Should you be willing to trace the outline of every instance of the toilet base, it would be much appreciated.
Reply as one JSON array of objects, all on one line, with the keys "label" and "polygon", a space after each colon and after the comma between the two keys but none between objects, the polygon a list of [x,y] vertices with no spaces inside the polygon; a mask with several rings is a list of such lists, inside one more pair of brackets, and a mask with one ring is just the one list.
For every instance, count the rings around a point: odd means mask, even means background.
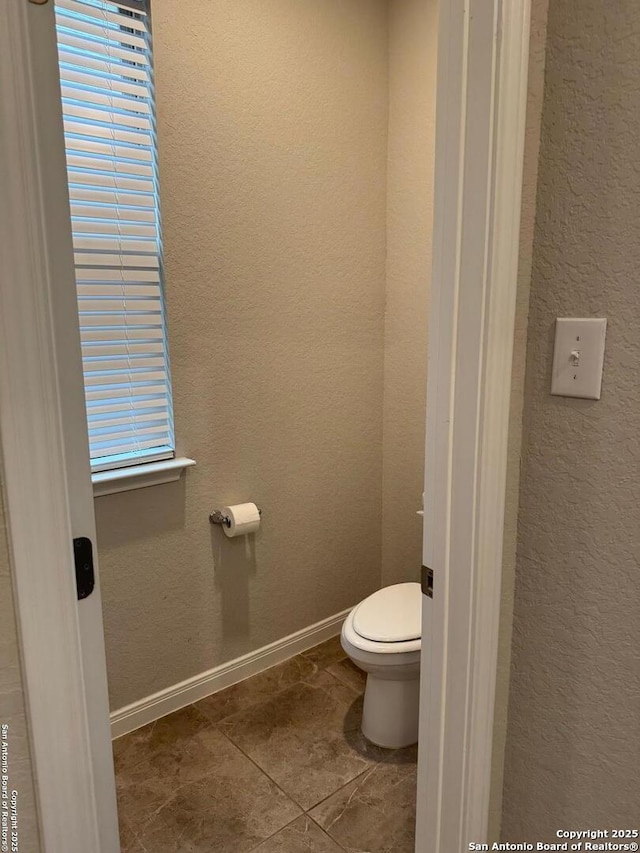
[{"label": "toilet base", "polygon": [[414,679],[384,679],[369,673],[366,684],[362,722],[362,732],[369,741],[384,748],[399,748],[411,745],[418,742],[419,701],[419,675]]}]

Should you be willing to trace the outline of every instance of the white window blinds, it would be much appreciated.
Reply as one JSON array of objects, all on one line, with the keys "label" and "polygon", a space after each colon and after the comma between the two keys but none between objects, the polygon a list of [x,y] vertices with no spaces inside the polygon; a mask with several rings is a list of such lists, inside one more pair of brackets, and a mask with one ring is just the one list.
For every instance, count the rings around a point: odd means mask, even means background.
[{"label": "white window blinds", "polygon": [[162,265],[150,27],[143,3],[99,0],[55,0],[58,48],[86,400],[92,468],[97,471],[172,457],[174,449],[170,384],[162,287]]}]

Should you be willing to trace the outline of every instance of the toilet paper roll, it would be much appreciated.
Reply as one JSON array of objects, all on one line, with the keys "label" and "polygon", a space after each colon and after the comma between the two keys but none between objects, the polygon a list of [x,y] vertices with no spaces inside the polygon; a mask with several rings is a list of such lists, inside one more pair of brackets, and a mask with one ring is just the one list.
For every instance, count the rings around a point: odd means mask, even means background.
[{"label": "toilet paper roll", "polygon": [[230,525],[223,525],[224,532],[227,537],[232,538],[252,533],[256,531],[260,524],[260,513],[255,503],[249,502],[243,504],[228,506],[222,510],[223,515],[229,519]]}]

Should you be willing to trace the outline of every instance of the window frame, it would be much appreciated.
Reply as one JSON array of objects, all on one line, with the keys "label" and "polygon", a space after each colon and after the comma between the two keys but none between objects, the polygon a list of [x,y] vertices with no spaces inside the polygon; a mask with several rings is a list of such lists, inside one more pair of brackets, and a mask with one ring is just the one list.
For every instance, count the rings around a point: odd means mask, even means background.
[{"label": "window frame", "polygon": [[[156,359],[164,376],[158,380],[145,378],[145,382],[162,386],[162,391],[157,391],[157,406],[154,400],[149,401],[150,413],[144,412],[144,404],[140,405],[140,397],[149,397],[145,390],[141,395],[136,395],[135,364],[128,350],[132,340],[128,332],[129,325],[128,320],[134,308],[129,308],[125,291],[126,277],[125,268],[129,273],[132,281],[137,281],[136,269],[131,275],[131,265],[127,263],[128,255],[137,251],[132,249],[128,252],[123,248],[126,244],[121,235],[119,226],[112,242],[120,244],[119,248],[92,249],[85,256],[85,263],[75,264],[77,293],[79,304],[78,314],[82,330],[82,316],[80,304],[82,287],[78,269],[89,270],[92,275],[104,264],[108,265],[110,274],[114,269],[120,271],[121,279],[114,284],[113,294],[117,294],[116,287],[120,284],[122,288],[121,303],[114,302],[114,313],[120,313],[122,318],[119,323],[105,322],[105,329],[114,328],[114,344],[119,343],[121,349],[126,350],[126,362],[120,353],[121,366],[114,371],[114,397],[102,397],[103,392],[94,395],[94,409],[120,405],[122,412],[115,410],[111,419],[108,414],[98,415],[97,421],[87,393],[94,388],[86,370],[88,356],[83,355],[83,375],[85,391],[85,407],[89,429],[92,430],[92,413],[94,418],[94,436],[96,443],[103,437],[105,442],[115,440],[108,430],[118,436],[118,420],[125,427],[130,426],[129,432],[119,439],[119,446],[130,446],[123,452],[91,456],[90,462],[95,494],[103,494],[177,479],[184,468],[194,464],[193,460],[177,455],[174,422],[172,384],[167,327],[167,315],[164,279],[162,229],[154,80],[153,53],[153,39],[150,10],[147,0],[96,0],[95,5],[98,10],[117,13],[129,10],[143,15],[145,52],[149,79],[144,84],[148,94],[145,100],[149,104],[147,133],[151,140],[148,176],[139,180],[148,183],[150,187],[139,192],[153,192],[153,202],[148,209],[153,211],[153,218],[149,221],[153,224],[155,235],[147,239],[156,245],[149,255],[149,267],[155,267],[157,274],[156,298],[159,309],[159,316],[154,324],[155,333],[148,336],[154,342],[139,345],[144,357]],[[117,198],[108,205],[114,210],[113,217],[119,224],[123,202],[117,197],[119,190],[118,176],[127,174],[118,171],[119,154],[114,152],[111,160],[113,184],[107,183],[107,192],[113,192]],[[156,447],[144,447],[144,440],[135,435],[140,422],[143,429],[148,421],[152,430],[155,426],[161,438],[166,436],[166,441]],[[74,12],[81,16],[83,5],[94,6],[92,2],[77,0],[79,9],[55,3],[56,12],[60,11],[63,23],[68,18],[73,20]],[[84,170],[68,162],[68,185],[70,194],[77,183],[71,179]],[[96,261],[97,266],[90,263],[91,252],[113,254],[113,263]],[[86,182],[89,196],[94,187],[94,167],[85,167],[87,176]],[[88,110],[104,107],[98,97],[94,103],[88,98],[83,101]],[[116,129],[121,126],[122,122],[104,120],[102,127]],[[82,254],[84,250],[75,247],[76,232],[71,225],[74,232],[74,252]],[[97,228],[93,240],[98,244],[102,236]],[[65,106],[69,99],[62,96],[63,117],[66,117]],[[56,26],[56,39],[59,50],[62,43]],[[65,155],[74,150],[74,146],[67,146],[65,139]],[[143,447],[135,447],[136,441],[140,441]],[[59,59],[61,69],[64,61],[61,55]],[[97,72],[87,69],[87,76]],[[144,356],[144,350],[148,345],[150,351]],[[83,62],[79,59],[78,64],[82,71]],[[117,360],[118,356],[102,356]],[[113,108],[108,101],[107,112]],[[102,428],[102,417],[107,425]],[[109,44],[108,33],[104,43]],[[91,132],[91,119],[87,127]],[[144,332],[140,332],[142,339],[146,337]],[[157,418],[151,417],[157,410]],[[87,87],[91,92],[90,79]],[[104,159],[109,163],[109,154]],[[89,48],[92,40],[88,36]],[[105,274],[105,280],[112,276]],[[135,117],[136,113],[132,110],[131,115]],[[127,80],[123,74],[120,79]],[[126,388],[126,381],[131,384]],[[129,415],[129,422],[124,420]],[[119,381],[126,377],[125,382]]]}]

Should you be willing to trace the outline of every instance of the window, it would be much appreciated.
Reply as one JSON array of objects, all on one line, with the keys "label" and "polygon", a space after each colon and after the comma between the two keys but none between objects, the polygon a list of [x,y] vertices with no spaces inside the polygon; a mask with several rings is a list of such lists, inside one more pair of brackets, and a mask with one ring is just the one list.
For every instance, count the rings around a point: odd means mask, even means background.
[{"label": "window", "polygon": [[57,35],[85,389],[92,471],[104,471],[174,457],[173,421],[162,282],[162,256],[150,26],[145,4],[134,0],[115,2],[104,0],[55,0]]}]

